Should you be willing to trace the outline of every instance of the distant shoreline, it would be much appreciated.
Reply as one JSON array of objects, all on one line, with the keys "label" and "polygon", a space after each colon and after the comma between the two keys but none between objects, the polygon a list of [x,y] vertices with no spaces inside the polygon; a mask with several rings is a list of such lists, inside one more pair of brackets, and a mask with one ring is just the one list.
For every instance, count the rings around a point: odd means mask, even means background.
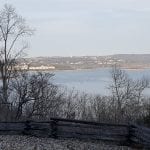
[{"label": "distant shoreline", "polygon": [[20,60],[20,63],[24,69],[30,67],[31,71],[59,71],[78,70],[90,70],[104,68],[110,68],[114,65],[116,65],[120,67],[121,69],[130,70],[137,70],[150,69],[150,54],[137,54],[139,55],[133,54],[120,54],[116,55],[98,56],[84,56],[64,57],[40,57],[30,58],[26,59],[26,62],[22,61],[22,63]]},{"label": "distant shoreline", "polygon": [[[110,68],[111,70],[111,67],[99,67],[97,68],[88,68],[82,69],[84,68],[80,69],[40,69],[42,70],[37,69],[33,70],[28,70],[31,71],[49,71],[53,72],[66,71],[78,71],[91,70],[103,69],[107,69]],[[145,67],[141,68],[143,67],[137,68],[132,68],[128,67],[130,68],[126,67],[120,67],[120,69],[125,70],[138,70],[136,71],[141,70],[150,69],[150,67]]]}]

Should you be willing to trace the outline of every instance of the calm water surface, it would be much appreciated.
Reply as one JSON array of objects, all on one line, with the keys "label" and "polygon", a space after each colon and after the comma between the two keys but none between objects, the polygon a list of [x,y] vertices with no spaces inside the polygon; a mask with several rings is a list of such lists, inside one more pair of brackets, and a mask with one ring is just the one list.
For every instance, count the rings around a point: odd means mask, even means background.
[{"label": "calm water surface", "polygon": [[[108,89],[109,85],[110,85],[112,80],[111,77],[111,72],[110,74],[111,69],[109,68],[100,68],[102,69],[88,70],[81,70],[63,71],[58,71],[54,72],[55,76],[54,77],[54,83],[56,83],[58,85],[65,86],[69,88],[74,88],[80,91],[88,92],[89,93],[94,94],[109,95],[110,93]],[[149,78],[150,76],[150,69],[145,69],[141,70],[125,70],[126,72],[129,76],[130,77],[134,79],[139,79],[143,77],[143,76]],[[148,89],[144,92],[147,93],[148,93]]]}]

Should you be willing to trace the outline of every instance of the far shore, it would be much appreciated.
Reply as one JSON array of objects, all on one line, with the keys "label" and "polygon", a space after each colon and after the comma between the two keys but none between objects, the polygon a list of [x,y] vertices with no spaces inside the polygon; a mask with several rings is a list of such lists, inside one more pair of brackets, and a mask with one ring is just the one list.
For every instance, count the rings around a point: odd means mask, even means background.
[{"label": "far shore", "polygon": [[[34,69],[30,70],[28,71],[48,71],[55,72],[59,71],[57,72],[62,71],[79,71],[90,70],[105,69],[112,68],[110,67],[99,67],[97,68],[84,68],[80,69],[82,68],[77,69],[79,68],[75,69],[38,69],[32,70]],[[138,70],[136,71],[141,70],[150,69],[150,67],[138,67],[140,68],[134,67],[129,68],[131,67],[120,67],[121,69],[126,70]]]}]

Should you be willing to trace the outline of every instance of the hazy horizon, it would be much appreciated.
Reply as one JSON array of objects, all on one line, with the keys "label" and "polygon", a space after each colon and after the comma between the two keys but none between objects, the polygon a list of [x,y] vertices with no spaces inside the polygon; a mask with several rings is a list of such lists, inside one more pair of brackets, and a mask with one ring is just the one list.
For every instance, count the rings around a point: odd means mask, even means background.
[{"label": "hazy horizon", "polygon": [[129,53],[130,54],[150,54],[150,46],[149,42],[150,36],[150,28],[149,30],[150,22],[150,1],[146,0],[103,0],[47,0],[43,1],[37,0],[0,0],[0,8],[2,8],[5,3],[11,4],[15,7],[17,12],[26,19],[27,23],[32,27],[36,29],[35,35],[31,38],[30,43],[30,48],[27,52],[29,57],[52,56],[96,56],[109,55]]},{"label": "hazy horizon", "polygon": [[139,54],[141,53],[137,54],[139,53],[124,53],[120,54],[122,53],[118,54],[117,53],[115,54],[101,55],[71,55],[73,56],[67,55],[60,55],[62,56],[58,55],[44,56],[45,55],[37,56],[29,56],[28,54],[27,58],[31,58],[34,57],[32,58],[37,57],[90,57],[103,56],[107,56],[120,55],[150,55],[150,53],[145,54],[143,53]]}]

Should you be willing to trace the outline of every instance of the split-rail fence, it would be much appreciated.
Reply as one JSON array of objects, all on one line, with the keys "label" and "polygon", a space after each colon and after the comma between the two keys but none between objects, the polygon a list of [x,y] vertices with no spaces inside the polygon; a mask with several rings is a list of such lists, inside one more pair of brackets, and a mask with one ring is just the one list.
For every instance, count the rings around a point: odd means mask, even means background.
[{"label": "split-rail fence", "polygon": [[39,122],[35,121],[13,122],[0,122],[0,135],[28,135],[40,137],[62,138],[72,138],[90,140],[101,140],[115,143],[120,145],[135,146],[142,147],[146,149],[150,149],[150,129],[142,126],[131,124],[116,124],[102,123],[76,120],[57,118],[51,118],[51,119],[52,120],[43,122],[37,121]]}]

